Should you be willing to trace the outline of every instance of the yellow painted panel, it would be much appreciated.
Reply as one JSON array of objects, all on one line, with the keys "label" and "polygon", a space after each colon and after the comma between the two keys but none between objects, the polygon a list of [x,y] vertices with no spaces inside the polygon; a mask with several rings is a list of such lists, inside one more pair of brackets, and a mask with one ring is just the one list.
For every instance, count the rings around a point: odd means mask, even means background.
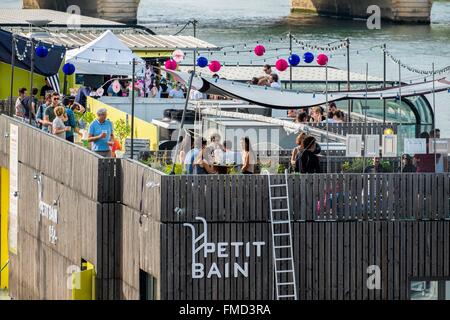
[{"label": "yellow painted panel", "polygon": [[135,51],[134,53],[140,57],[143,58],[168,58],[172,56],[172,51]]},{"label": "yellow painted panel", "polygon": [[[6,63],[0,62],[0,74],[2,75],[0,78],[0,99],[7,99],[10,95],[11,69],[11,65]],[[30,72],[26,70],[22,69],[16,67],[14,74],[13,95],[17,97],[19,88],[25,87],[29,89],[30,81]],[[45,84],[45,77],[40,75],[34,74],[33,81],[33,86],[40,90]],[[75,86],[75,75],[67,77],[68,89]],[[64,82],[64,75],[61,68],[59,72],[60,84],[60,89],[63,90]]]},{"label": "yellow painted panel", "polygon": [[[138,139],[146,139],[150,140],[150,150],[155,152],[158,148],[159,142],[159,132],[158,127],[153,124],[143,120],[135,116],[135,130],[134,137]],[[127,113],[117,109],[98,100],[88,97],[87,101],[87,105],[90,111],[94,113],[101,108],[106,108],[108,111],[108,119],[114,122],[122,119],[127,120]],[[131,123],[131,114],[128,118],[129,123]]]},{"label": "yellow painted panel", "polygon": [[0,168],[0,270],[4,268],[0,275],[0,289],[8,289],[8,276],[9,266],[4,267],[7,263],[9,258],[8,251],[8,221],[9,199],[9,174],[8,170],[4,168]]},{"label": "yellow painted panel", "polygon": [[94,269],[90,269],[79,272],[72,273],[72,300],[95,300],[95,273]]}]

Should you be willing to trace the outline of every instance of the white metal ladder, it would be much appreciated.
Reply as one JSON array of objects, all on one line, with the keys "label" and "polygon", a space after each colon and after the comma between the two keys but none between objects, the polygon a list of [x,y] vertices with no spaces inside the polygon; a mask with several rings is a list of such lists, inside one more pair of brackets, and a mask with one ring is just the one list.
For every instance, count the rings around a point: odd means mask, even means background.
[{"label": "white metal ladder", "polygon": [[[270,174],[266,169],[262,172],[267,175],[268,179],[270,210],[271,220],[272,242],[274,275],[276,290],[276,300],[287,299],[293,299],[297,300],[297,287],[294,262],[292,242],[292,233],[289,200],[288,177],[288,171],[285,169],[285,179],[284,183],[278,184],[272,184]],[[285,196],[274,195],[277,189],[285,190]],[[276,232],[277,228],[281,229],[284,228],[283,232]],[[280,279],[283,275],[288,279],[283,281]],[[278,206],[274,205],[277,201],[281,204]],[[283,251],[285,254],[287,249],[287,255],[283,256]],[[279,242],[282,244],[277,244]]]}]

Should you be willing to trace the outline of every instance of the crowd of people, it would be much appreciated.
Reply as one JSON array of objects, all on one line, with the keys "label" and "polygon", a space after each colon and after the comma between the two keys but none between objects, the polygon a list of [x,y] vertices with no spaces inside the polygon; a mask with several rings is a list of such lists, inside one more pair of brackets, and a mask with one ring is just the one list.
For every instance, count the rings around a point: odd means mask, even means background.
[{"label": "crowd of people", "polygon": [[[184,165],[185,172],[188,174],[214,174],[223,172],[224,169],[226,174],[231,167],[243,174],[255,174],[256,154],[252,148],[251,142],[249,137],[243,137],[240,141],[240,151],[233,151],[233,145],[231,141],[227,140],[222,143],[220,135],[216,133],[211,135],[208,140],[202,137],[195,138],[191,137],[184,139],[178,161]],[[187,152],[183,150],[188,150]]]},{"label": "crowd of people", "polygon": [[[27,89],[23,88],[19,89],[19,94],[15,104],[15,116],[47,133],[52,134],[71,143],[75,143],[75,135],[79,135],[83,139],[82,131],[86,126],[81,117],[86,111],[84,95],[80,94],[75,97],[71,96],[62,98],[60,94],[51,90],[46,90],[44,86],[39,97],[37,88],[32,89],[32,95],[27,95]],[[91,144],[91,150],[100,155],[106,157],[114,157],[116,151],[121,149],[120,143],[115,139],[113,125],[111,121],[107,119],[107,110],[103,108],[97,111],[97,117],[89,126],[86,137],[86,142]],[[80,115],[77,120],[76,114]]]},{"label": "crowd of people", "polygon": [[320,106],[310,108],[309,112],[304,108],[297,110],[289,110],[288,115],[289,117],[293,118],[295,123],[343,123],[345,120],[345,115],[343,111],[339,110],[334,102],[328,103],[328,110],[325,115],[325,108]]}]

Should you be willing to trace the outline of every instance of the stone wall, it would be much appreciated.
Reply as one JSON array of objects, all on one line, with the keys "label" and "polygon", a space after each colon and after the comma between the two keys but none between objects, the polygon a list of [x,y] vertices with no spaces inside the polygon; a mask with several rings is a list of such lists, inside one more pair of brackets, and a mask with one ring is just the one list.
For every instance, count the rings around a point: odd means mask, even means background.
[{"label": "stone wall", "polygon": [[23,0],[23,8],[30,9],[48,9],[62,11],[67,11],[67,7],[71,5],[78,5],[81,9],[81,15],[95,17],[119,22],[130,23],[136,23],[137,19],[137,12],[140,0],[70,0],[66,1],[50,0]]},{"label": "stone wall", "polygon": [[432,4],[432,0],[378,0],[376,1],[370,0],[298,0],[292,0],[292,12],[311,12],[323,15],[332,16],[354,18],[368,18],[367,9],[370,5],[376,4],[381,8],[382,19],[398,22],[410,22],[429,23]]}]

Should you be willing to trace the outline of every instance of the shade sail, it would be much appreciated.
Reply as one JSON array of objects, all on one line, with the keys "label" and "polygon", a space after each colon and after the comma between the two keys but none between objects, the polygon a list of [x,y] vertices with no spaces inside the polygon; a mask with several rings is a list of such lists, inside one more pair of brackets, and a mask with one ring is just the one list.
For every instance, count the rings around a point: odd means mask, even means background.
[{"label": "shade sail", "polygon": [[132,74],[132,60],[135,59],[138,64],[136,71],[137,74],[143,74],[143,69],[145,66],[145,62],[135,54],[109,30],[108,30],[95,40],[78,49],[68,50],[66,61],[75,65],[76,69],[76,73],[80,74],[99,75],[119,75],[126,76]]},{"label": "shade sail", "polygon": [[[16,51],[15,65],[22,69],[30,71],[31,69],[31,47],[27,46],[27,44],[31,44],[30,39],[16,35],[15,36],[16,40],[16,45],[13,50],[12,41],[13,34],[4,30],[0,30],[0,61],[9,64],[11,64],[12,51]],[[44,59],[35,55],[33,68],[35,73],[47,77],[57,74],[60,68],[66,52],[65,48],[61,46],[52,46],[51,44],[40,42],[35,42],[36,46],[42,45],[50,49],[47,56]],[[25,55],[25,48],[27,48],[27,52]],[[19,57],[24,59],[19,59]]]},{"label": "shade sail", "polygon": [[[193,87],[200,91],[208,94],[221,95],[270,108],[281,109],[291,109],[318,106],[326,103],[327,97],[324,92],[311,92],[289,91],[251,85],[225,80],[202,77],[196,77],[193,83]],[[406,85],[377,90],[359,91],[351,91],[329,92],[328,97],[329,102],[347,99],[366,99],[386,99],[392,99],[400,96],[405,97],[431,93],[432,91],[438,92],[450,89],[450,82],[445,78],[434,81],[434,90],[432,81]],[[170,73],[179,81],[187,84],[189,80],[189,74],[181,72],[165,70]]]}]

